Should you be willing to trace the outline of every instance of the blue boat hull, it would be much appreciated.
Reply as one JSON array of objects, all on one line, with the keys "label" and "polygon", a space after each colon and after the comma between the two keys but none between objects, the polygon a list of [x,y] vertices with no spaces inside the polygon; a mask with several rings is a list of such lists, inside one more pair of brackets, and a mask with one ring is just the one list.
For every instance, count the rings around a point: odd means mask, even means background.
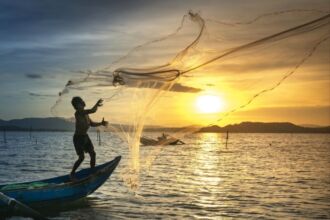
[{"label": "blue boat hull", "polygon": [[[77,181],[72,182],[68,175],[42,180],[17,184],[4,185],[0,185],[0,192],[29,206],[38,208],[51,205],[62,205],[66,202],[71,202],[87,196],[92,193],[102,185],[109,177],[117,166],[120,161],[121,157],[119,156],[113,160],[104,164],[95,167],[93,170],[89,169],[84,169],[76,173]],[[0,212],[6,212],[11,210],[4,202],[0,201]],[[34,185],[38,185],[35,188]]]}]

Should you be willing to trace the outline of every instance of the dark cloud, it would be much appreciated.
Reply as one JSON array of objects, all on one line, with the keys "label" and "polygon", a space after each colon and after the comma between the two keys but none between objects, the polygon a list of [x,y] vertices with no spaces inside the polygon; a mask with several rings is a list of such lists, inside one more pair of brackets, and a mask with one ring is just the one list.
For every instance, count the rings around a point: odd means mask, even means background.
[{"label": "dark cloud", "polygon": [[32,92],[28,92],[29,95],[35,97],[57,97],[57,95],[45,94],[36,93]]},{"label": "dark cloud", "polygon": [[[176,83],[168,90],[172,92],[192,93],[197,93],[203,91],[202,89],[184,85],[180,83]],[[143,84],[138,84],[138,87],[137,86],[137,85],[134,81],[126,80],[125,83],[126,86],[134,88],[144,88],[157,89],[163,89],[164,84],[161,82],[155,82],[152,84],[147,84],[149,83]],[[103,84],[99,84],[96,86],[104,86]],[[112,84],[109,84],[109,86],[112,86]]]},{"label": "dark cloud", "polygon": [[26,77],[30,79],[40,79],[43,77],[39,74],[25,74]]},{"label": "dark cloud", "polygon": [[[179,83],[175,83],[171,88],[169,91],[175,92],[192,93],[197,93],[203,91],[202,89],[188,86],[183,85]],[[163,83],[159,82],[156,83],[151,86],[148,84],[143,85],[143,84],[138,87],[135,85],[137,84],[127,81],[125,85],[132,88],[143,88],[160,89],[163,87]],[[84,87],[76,86],[71,86],[70,89],[81,90],[85,90],[89,88],[96,88],[107,87],[111,87],[114,85],[111,83],[98,83],[88,86],[82,86]]]},{"label": "dark cloud", "polygon": [[198,88],[196,88],[188,86],[183,85],[179,83],[175,83],[177,84],[174,84],[172,88],[171,87],[170,91],[179,92],[193,93],[197,93],[202,91],[202,89]]},{"label": "dark cloud", "polygon": [[[174,92],[191,93],[197,93],[203,91],[202,89],[188,86],[183,85],[179,83],[175,83],[171,88],[169,91]],[[161,83],[157,83],[151,87],[154,88],[158,89],[162,88],[163,84]],[[144,88],[148,88],[147,86]]]}]

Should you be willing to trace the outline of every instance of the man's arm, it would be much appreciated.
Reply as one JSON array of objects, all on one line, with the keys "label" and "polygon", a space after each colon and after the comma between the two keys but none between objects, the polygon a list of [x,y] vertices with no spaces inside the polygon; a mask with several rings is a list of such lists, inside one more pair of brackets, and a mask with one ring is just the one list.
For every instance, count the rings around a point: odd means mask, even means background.
[{"label": "man's arm", "polygon": [[95,105],[90,109],[83,110],[83,114],[91,114],[96,112],[99,106],[100,108],[103,104],[103,100],[101,99],[99,99]]},{"label": "man's arm", "polygon": [[93,122],[90,118],[90,125],[93,127],[103,126],[107,126],[108,124],[108,122],[104,120],[104,117],[103,120],[100,122]]},{"label": "man's arm", "polygon": [[90,120],[90,123],[91,127],[97,127],[102,125],[101,122],[94,122]]}]

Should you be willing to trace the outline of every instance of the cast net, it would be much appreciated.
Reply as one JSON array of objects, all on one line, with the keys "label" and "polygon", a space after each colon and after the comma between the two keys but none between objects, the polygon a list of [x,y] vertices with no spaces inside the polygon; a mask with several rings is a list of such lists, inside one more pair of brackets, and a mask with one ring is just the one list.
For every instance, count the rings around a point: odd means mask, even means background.
[{"label": "cast net", "polygon": [[[104,67],[96,70],[83,72],[80,76],[71,79],[60,93],[57,101],[52,110],[55,115],[67,118],[73,116],[73,111],[70,101],[73,96],[80,96],[90,105],[94,104],[100,97],[104,99],[104,106],[91,116],[95,120],[101,120],[104,116],[109,122],[109,126],[104,129],[120,137],[130,150],[130,161],[122,172],[123,181],[132,188],[138,187],[140,171],[151,165],[161,150],[161,147],[153,148],[141,161],[140,156],[140,138],[144,131],[164,127],[175,127],[172,131],[175,137],[179,137],[196,131],[201,125],[222,125],[239,119],[234,116],[239,110],[251,108],[260,104],[271,105],[265,97],[260,103],[258,97],[270,95],[275,96],[285,96],[285,89],[278,94],[273,91],[294,74],[298,72],[307,76],[319,70],[325,70],[329,68],[323,65],[328,57],[330,32],[329,28],[330,16],[329,12],[314,10],[289,10],[260,15],[248,21],[222,21],[211,19],[205,19],[198,14],[191,11],[184,16],[179,26],[174,32],[136,47],[131,50],[124,56]],[[223,101],[220,112],[205,114],[194,107],[196,96],[217,94]],[[169,144],[164,141],[163,145]]]}]

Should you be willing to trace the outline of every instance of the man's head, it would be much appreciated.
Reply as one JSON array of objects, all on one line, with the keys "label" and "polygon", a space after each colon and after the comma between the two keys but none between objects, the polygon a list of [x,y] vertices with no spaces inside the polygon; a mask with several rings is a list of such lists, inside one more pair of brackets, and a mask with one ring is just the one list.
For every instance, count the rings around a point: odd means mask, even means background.
[{"label": "man's head", "polygon": [[76,110],[83,109],[84,109],[85,105],[85,103],[81,97],[75,96],[77,97],[73,97],[71,102],[73,106]]}]

